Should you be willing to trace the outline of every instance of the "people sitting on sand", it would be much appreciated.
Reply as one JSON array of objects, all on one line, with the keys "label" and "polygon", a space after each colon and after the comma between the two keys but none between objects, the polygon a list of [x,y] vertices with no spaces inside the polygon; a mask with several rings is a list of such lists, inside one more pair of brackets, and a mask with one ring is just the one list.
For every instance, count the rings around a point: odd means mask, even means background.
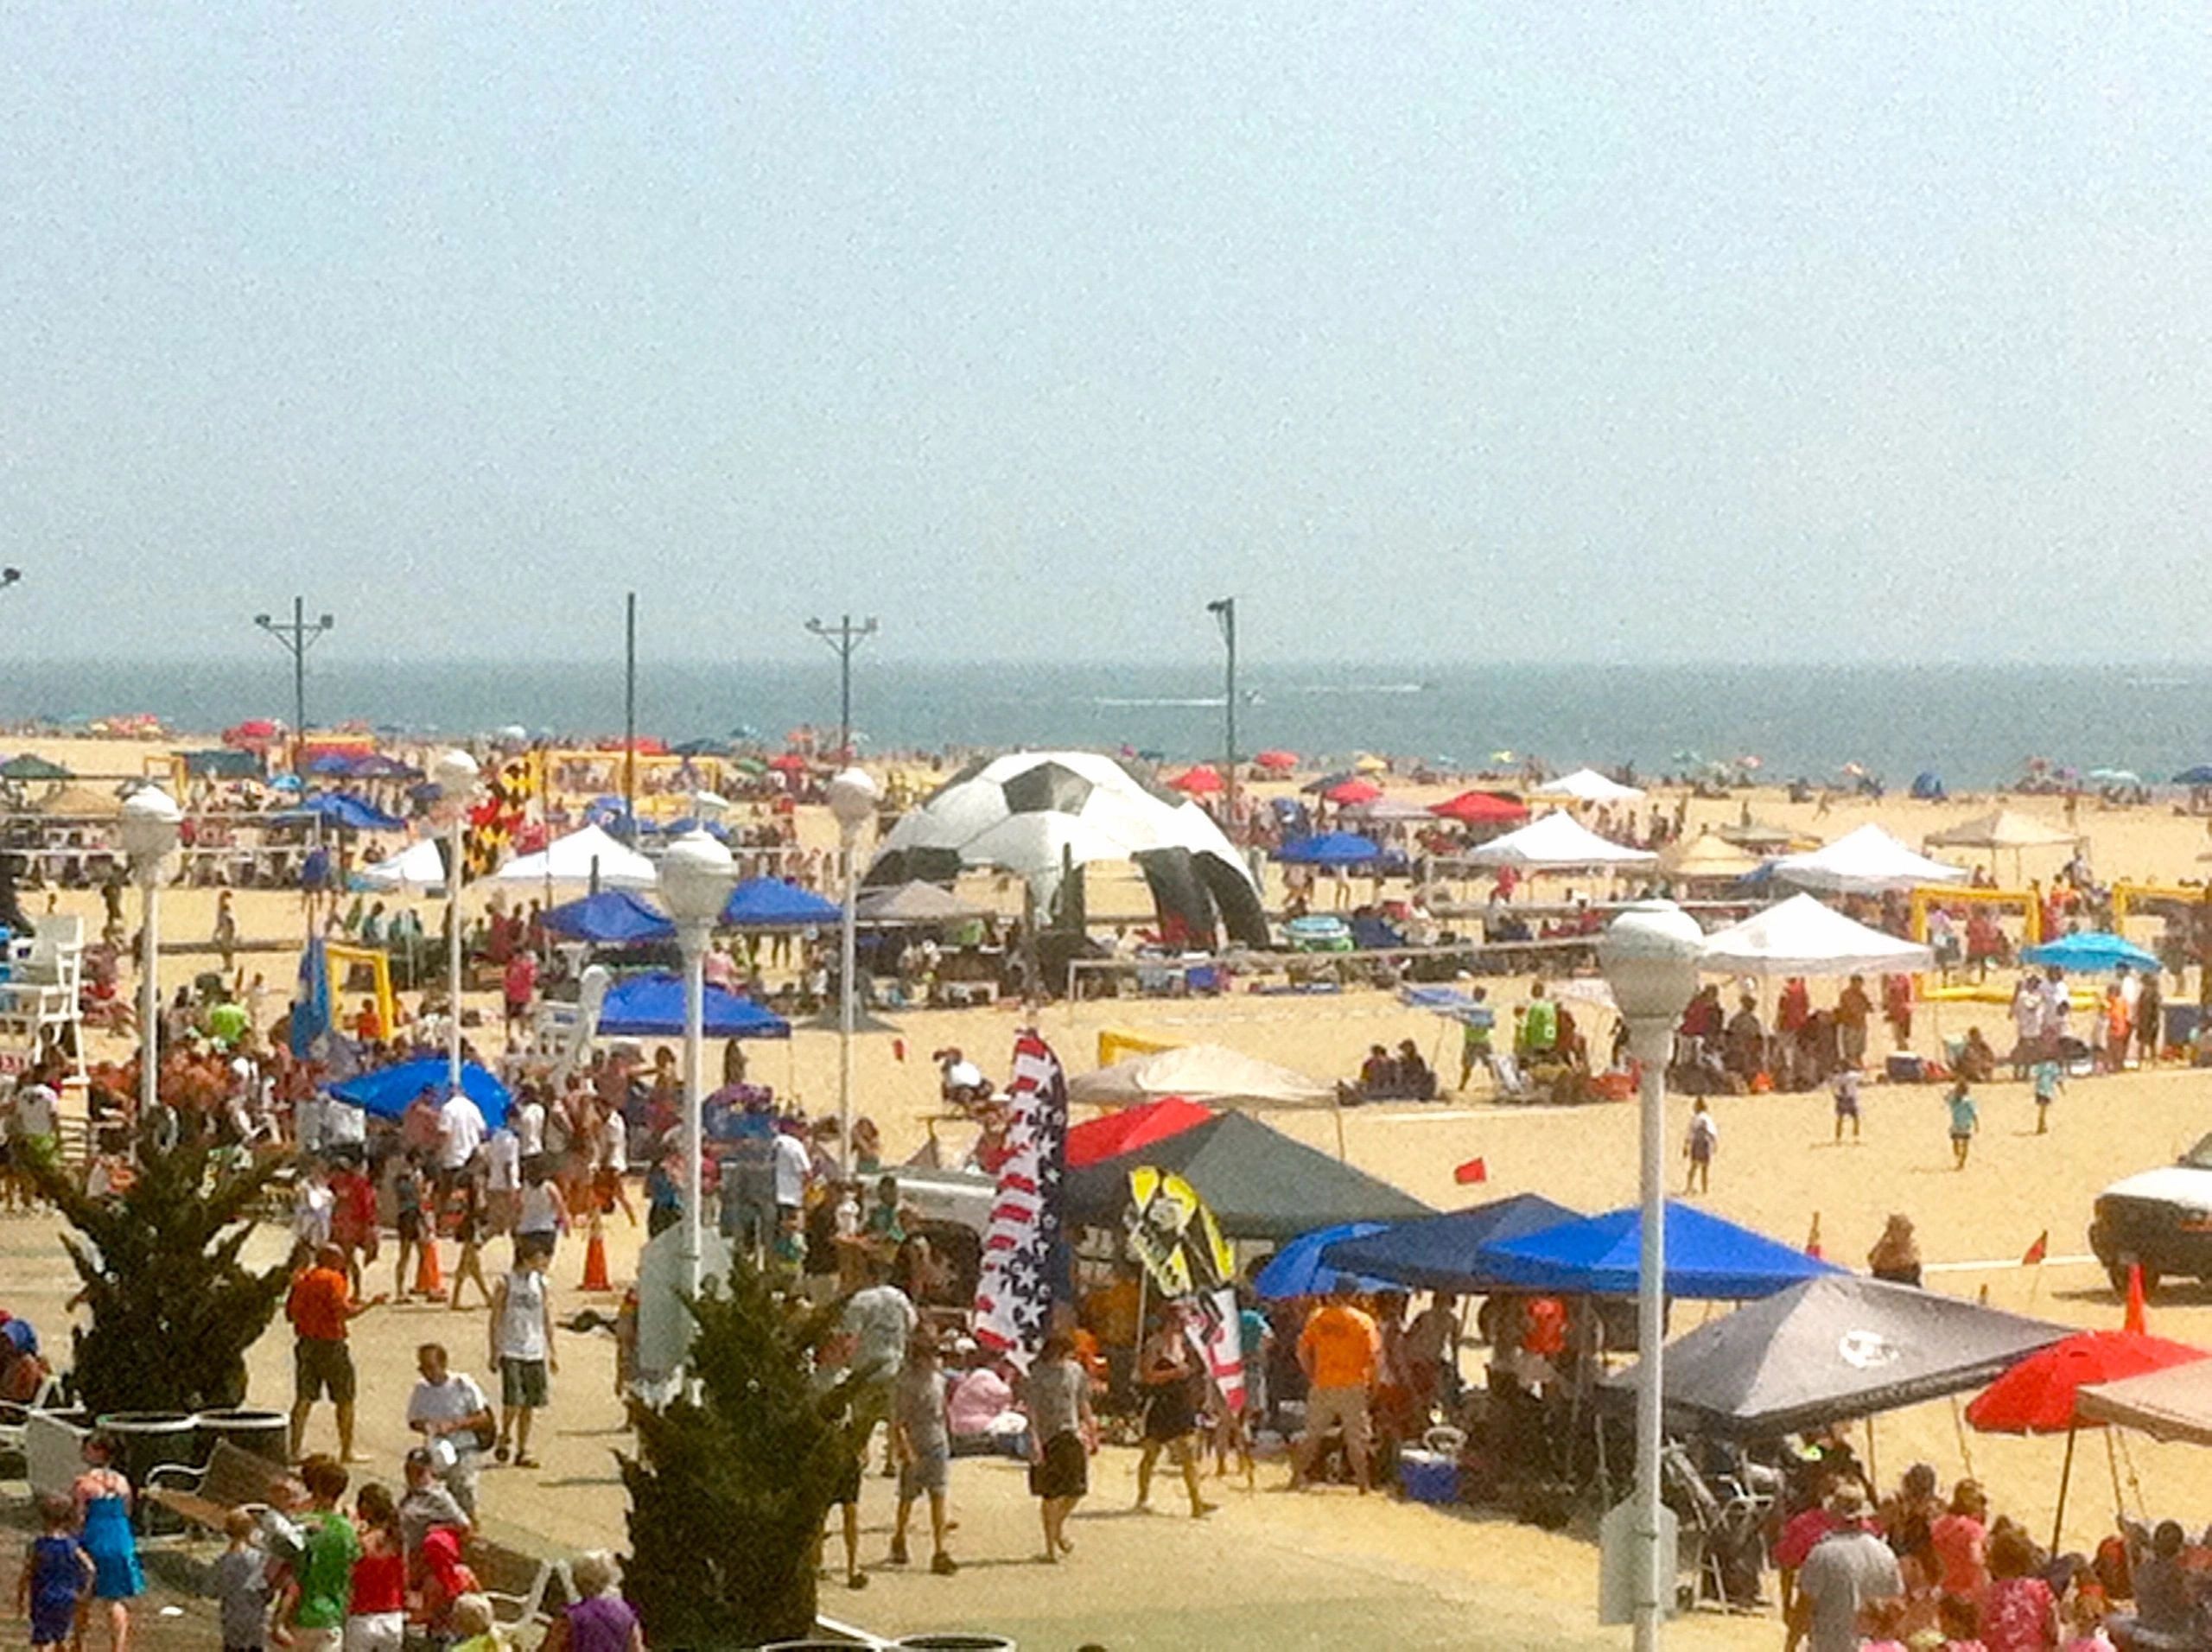
[{"label": "people sitting on sand", "polygon": [[1998,1063],[1997,1054],[1978,1026],[1970,1027],[1957,1056],[1955,1064],[1960,1076],[1972,1083],[1994,1082]]}]

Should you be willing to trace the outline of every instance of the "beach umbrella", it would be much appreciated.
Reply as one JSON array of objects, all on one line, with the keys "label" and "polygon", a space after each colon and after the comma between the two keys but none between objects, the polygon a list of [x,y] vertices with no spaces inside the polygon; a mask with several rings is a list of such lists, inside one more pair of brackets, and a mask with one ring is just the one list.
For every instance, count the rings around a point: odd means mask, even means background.
[{"label": "beach umbrella", "polygon": [[1324,1263],[1323,1252],[1338,1242],[1361,1239],[1384,1231],[1388,1223],[1356,1222],[1318,1229],[1289,1240],[1268,1260],[1253,1282],[1256,1293],[1264,1299],[1277,1300],[1329,1294],[1343,1281],[1363,1293],[1397,1288],[1392,1282],[1342,1272]]},{"label": "beach umbrella", "polygon": [[1067,1166],[1072,1170],[1146,1147],[1205,1122],[1215,1115],[1212,1109],[1178,1095],[1132,1105],[1070,1128],[1065,1146]]},{"label": "beach umbrella", "polygon": [[1382,796],[1382,789],[1372,781],[1356,776],[1329,787],[1321,793],[1326,801],[1340,805],[1350,805],[1373,802]]},{"label": "beach umbrella", "polygon": [[2171,784],[2193,787],[2212,786],[2212,765],[2199,765],[2177,772],[2172,778]]},{"label": "beach umbrella", "polygon": [[1253,759],[1254,766],[1278,773],[1294,772],[1299,765],[1299,759],[1296,753],[1286,750],[1270,749],[1258,753]]},{"label": "beach umbrella", "polygon": [[1980,1432],[2012,1434],[2067,1434],[2051,1548],[2058,1549],[2076,1437],[2080,1427],[2101,1426],[2079,1408],[2081,1389],[2204,1360],[2205,1350],[2151,1336],[2139,1330],[2082,1331],[2029,1356],[1985,1389],[1965,1409],[1966,1420]]},{"label": "beach umbrella", "polygon": [[1338,832],[1319,834],[1283,843],[1275,850],[1273,858],[1283,864],[1343,867],[1369,864],[1382,859],[1382,849],[1370,839],[1360,835]]},{"label": "beach umbrella", "polygon": [[1220,773],[1211,766],[1203,765],[1193,767],[1167,781],[1166,785],[1174,790],[1193,796],[1209,796],[1222,792],[1225,784]]},{"label": "beach umbrella", "polygon": [[810,759],[795,753],[786,753],[769,759],[767,766],[772,770],[788,774],[804,773],[811,767]]},{"label": "beach umbrella", "polygon": [[1355,772],[1364,774],[1385,773],[1389,767],[1388,762],[1372,754],[1360,754],[1352,765]]},{"label": "beach umbrella", "polygon": [[2154,972],[2163,969],[2162,961],[2155,955],[2115,934],[2099,931],[2072,933],[2059,939],[2022,950],[2021,962],[2040,967],[2057,967],[2070,972],[2084,974],[2110,973],[2122,968]]},{"label": "beach umbrella", "polygon": [[[442,1098],[449,1095],[448,1059],[443,1056],[421,1058],[365,1073],[329,1087],[332,1097],[385,1119],[400,1119],[409,1104],[427,1088]],[[463,1094],[476,1103],[488,1127],[497,1129],[505,1121],[511,1101],[510,1092],[496,1076],[475,1062],[464,1062],[461,1071]]]},{"label": "beach umbrella", "polygon": [[49,782],[66,781],[73,778],[73,772],[62,766],[33,753],[22,753],[0,764],[0,778],[27,782]]},{"label": "beach umbrella", "polygon": [[734,928],[768,928],[836,924],[842,918],[840,904],[776,878],[760,877],[744,880],[734,890],[721,916],[721,923]]},{"label": "beach umbrella", "polygon": [[1517,799],[1496,792],[1471,790],[1431,807],[1429,812],[1437,817],[1469,824],[1512,824],[1528,820],[1529,811],[1527,805]]},{"label": "beach umbrella", "polygon": [[2139,786],[2142,784],[2140,777],[2136,772],[2128,769],[2101,767],[2089,771],[2084,778],[2091,781],[2107,785]]}]

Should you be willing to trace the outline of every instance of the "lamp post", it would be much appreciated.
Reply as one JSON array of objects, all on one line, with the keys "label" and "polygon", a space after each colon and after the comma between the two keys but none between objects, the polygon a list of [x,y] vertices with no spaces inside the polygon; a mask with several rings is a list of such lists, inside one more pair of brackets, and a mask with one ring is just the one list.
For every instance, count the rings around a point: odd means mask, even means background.
[{"label": "lamp post", "polygon": [[434,766],[434,778],[440,789],[440,806],[448,818],[448,856],[447,870],[448,946],[448,1094],[462,1093],[461,1009],[463,963],[461,891],[464,870],[465,839],[470,802],[480,776],[480,766],[468,752],[455,747],[441,755]]},{"label": "lamp post", "polygon": [[674,922],[685,974],[685,1015],[683,1128],[686,1185],[683,1210],[682,1287],[689,1297],[698,1293],[703,1239],[702,1148],[703,959],[712,929],[721,914],[735,881],[735,866],[728,848],[702,827],[683,834],[664,851],[658,867],[659,891]]},{"label": "lamp post", "polygon": [[[1696,921],[1672,901],[1649,900],[1630,904],[1605,930],[1598,944],[1599,964],[1628,1027],[1630,1047],[1640,1066],[1640,1178],[1641,1237],[1637,1296],[1639,1360],[1636,1412],[1636,1484],[1624,1522],[1634,1561],[1631,1611],[1637,1652],[1657,1648],[1673,1585],[1674,1558],[1668,1551],[1674,1522],[1662,1503],[1660,1457],[1663,1439],[1662,1407],[1664,1318],[1665,1079],[1675,1026],[1696,990],[1704,936]],[[1609,1537],[1618,1534],[1620,1510],[1608,1516]]]},{"label": "lamp post", "polygon": [[133,792],[121,805],[119,829],[123,847],[142,894],[143,959],[140,1117],[142,1126],[152,1118],[157,1104],[159,1061],[158,1031],[161,1004],[158,978],[159,947],[158,915],[160,885],[168,855],[176,848],[181,834],[181,813],[175,801],[160,786],[148,785]]},{"label": "lamp post", "polygon": [[842,1173],[850,1175],[853,1088],[853,1048],[855,1013],[855,914],[857,889],[855,849],[861,832],[874,815],[881,791],[871,776],[857,767],[842,770],[830,781],[826,789],[828,804],[839,827],[842,863],[840,994],[839,1163]]},{"label": "lamp post", "polygon": [[1223,775],[1225,788],[1224,795],[1224,827],[1232,843],[1236,841],[1236,599],[1232,596],[1209,602],[1206,610],[1215,618],[1222,633],[1226,652],[1224,710],[1225,721]]}]

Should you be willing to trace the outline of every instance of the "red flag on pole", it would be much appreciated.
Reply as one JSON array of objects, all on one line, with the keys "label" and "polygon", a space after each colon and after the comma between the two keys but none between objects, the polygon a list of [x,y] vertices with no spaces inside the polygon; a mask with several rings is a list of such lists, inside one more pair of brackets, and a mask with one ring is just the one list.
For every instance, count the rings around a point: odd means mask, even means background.
[{"label": "red flag on pole", "polygon": [[1485,1160],[1478,1156],[1459,1165],[1454,1171],[1455,1183],[1464,1185],[1484,1183],[1488,1178]]},{"label": "red flag on pole", "polygon": [[2049,1230],[2043,1231],[2023,1255],[2021,1266],[2025,1267],[2039,1267],[2045,1261],[2048,1253]]}]

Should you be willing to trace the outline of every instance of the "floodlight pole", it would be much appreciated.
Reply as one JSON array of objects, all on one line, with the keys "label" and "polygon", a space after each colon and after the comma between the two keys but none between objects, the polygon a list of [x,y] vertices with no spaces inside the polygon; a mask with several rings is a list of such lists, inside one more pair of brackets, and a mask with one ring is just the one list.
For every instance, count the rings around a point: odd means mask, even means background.
[{"label": "floodlight pole", "polygon": [[256,615],[255,623],[286,647],[294,662],[295,717],[293,734],[293,766],[296,774],[301,772],[306,721],[304,683],[304,662],[308,649],[334,626],[334,617],[326,611],[310,626],[304,613],[304,597],[296,594],[291,622],[281,625],[266,613]]},{"label": "floodlight pole", "polygon": [[1236,840],[1237,790],[1236,685],[1236,598],[1230,596],[1208,603],[1208,612],[1217,619],[1226,648],[1226,665],[1224,708],[1225,738],[1223,772],[1225,786],[1224,796],[1224,827],[1233,843]]},{"label": "floodlight pole", "polygon": [[852,659],[859,646],[879,630],[878,620],[871,616],[856,625],[849,613],[834,627],[816,618],[806,621],[807,632],[824,640],[840,657],[840,740],[836,759],[842,765],[852,762]]}]

